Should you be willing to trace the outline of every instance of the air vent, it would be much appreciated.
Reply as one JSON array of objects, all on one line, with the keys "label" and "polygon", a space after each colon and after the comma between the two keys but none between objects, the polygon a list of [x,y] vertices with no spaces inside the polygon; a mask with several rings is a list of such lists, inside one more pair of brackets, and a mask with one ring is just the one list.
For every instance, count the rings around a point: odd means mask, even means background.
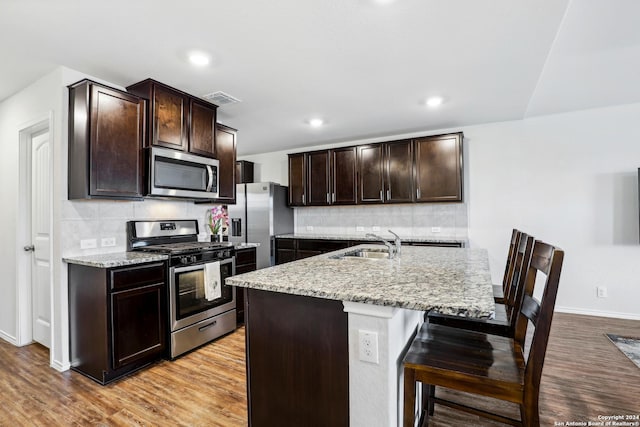
[{"label": "air vent", "polygon": [[210,102],[219,106],[237,103],[241,102],[241,100],[221,91],[217,91],[209,94],[204,95],[203,98]]}]

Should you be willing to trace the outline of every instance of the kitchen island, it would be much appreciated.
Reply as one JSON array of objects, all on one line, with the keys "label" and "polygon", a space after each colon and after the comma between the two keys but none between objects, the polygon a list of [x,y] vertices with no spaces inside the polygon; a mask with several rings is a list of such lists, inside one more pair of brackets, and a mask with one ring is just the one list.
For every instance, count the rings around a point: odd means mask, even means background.
[{"label": "kitchen island", "polygon": [[[444,313],[475,317],[488,317],[494,307],[487,252],[477,249],[402,246],[401,255],[393,259],[367,259],[339,256],[360,248],[381,249],[381,245],[362,245],[228,278],[226,284],[247,288],[246,318],[249,424],[254,427],[275,425],[390,426],[400,425],[402,415],[398,403],[402,398],[400,363],[405,349],[427,310],[435,309]],[[373,348],[360,349],[360,336],[364,332]],[[373,361],[361,361],[362,352]]]}]

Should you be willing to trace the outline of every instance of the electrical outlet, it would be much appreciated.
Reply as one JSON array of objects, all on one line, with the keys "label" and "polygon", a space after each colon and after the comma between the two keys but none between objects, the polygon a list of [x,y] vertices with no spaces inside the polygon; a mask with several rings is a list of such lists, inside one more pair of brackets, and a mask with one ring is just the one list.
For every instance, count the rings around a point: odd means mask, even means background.
[{"label": "electrical outlet", "polygon": [[378,226],[373,226],[372,228],[372,232],[373,231],[375,232],[380,231],[380,227]]},{"label": "electrical outlet", "polygon": [[80,241],[80,248],[83,249],[90,249],[97,248],[97,243],[96,239],[84,239]]},{"label": "electrical outlet", "polygon": [[607,298],[608,296],[608,291],[606,287],[602,286],[597,286],[596,291],[597,289],[597,297],[600,298]]},{"label": "electrical outlet", "polygon": [[356,226],[356,231],[359,232],[364,232],[365,230],[363,226]]},{"label": "electrical outlet", "polygon": [[434,233],[440,233],[441,231],[441,227],[431,227],[431,232]]},{"label": "electrical outlet", "polygon": [[111,247],[115,246],[116,242],[116,241],[115,237],[110,237],[106,238],[102,238],[101,241],[101,246],[104,247]]},{"label": "electrical outlet", "polygon": [[359,330],[359,360],[367,362],[377,364],[379,363],[378,346],[378,333],[373,331]]},{"label": "electrical outlet", "polygon": [[306,227],[306,231],[313,231],[314,229],[314,227],[310,225],[309,225],[307,226]]}]

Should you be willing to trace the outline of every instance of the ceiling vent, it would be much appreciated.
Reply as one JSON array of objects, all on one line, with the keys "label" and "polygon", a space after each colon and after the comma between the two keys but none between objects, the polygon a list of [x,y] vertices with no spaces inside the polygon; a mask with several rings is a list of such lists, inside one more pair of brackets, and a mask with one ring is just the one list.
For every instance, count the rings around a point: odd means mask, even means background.
[{"label": "ceiling vent", "polygon": [[241,100],[221,91],[217,91],[209,94],[204,95],[203,98],[210,102],[219,106],[227,105],[241,102]]}]

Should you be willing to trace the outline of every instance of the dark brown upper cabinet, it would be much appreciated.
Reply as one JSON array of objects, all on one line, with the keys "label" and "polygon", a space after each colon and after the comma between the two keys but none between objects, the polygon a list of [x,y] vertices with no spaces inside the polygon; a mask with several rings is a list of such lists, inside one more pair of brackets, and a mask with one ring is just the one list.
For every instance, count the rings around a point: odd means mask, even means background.
[{"label": "dark brown upper cabinet", "polygon": [[[191,119],[189,129],[189,152],[209,157],[215,157],[222,162],[221,155],[228,155],[228,153],[221,154],[217,152],[218,146],[216,139],[220,132],[213,132],[216,128],[216,108],[212,108],[210,104],[191,99],[190,102]],[[226,141],[219,146],[225,147],[230,142]],[[235,135],[233,140],[234,154],[235,152]]]},{"label": "dark brown upper cabinet", "polygon": [[68,199],[100,198],[141,200],[143,196],[142,161],[142,150],[145,133],[145,101],[139,97],[87,80],[83,80],[69,86],[69,132]]},{"label": "dark brown upper cabinet", "polygon": [[290,206],[305,206],[306,196],[306,159],[307,155],[304,153],[299,153],[297,154],[288,154],[288,161],[289,200],[288,201]]},{"label": "dark brown upper cabinet", "polygon": [[384,143],[384,195],[384,203],[409,203],[414,201],[414,178],[413,155],[413,144],[411,140],[405,140],[396,142]]},{"label": "dark brown upper cabinet", "polygon": [[308,198],[305,205],[312,206],[318,206],[329,205],[331,201],[330,174],[331,169],[330,164],[330,152],[326,150],[324,151],[311,152],[307,154],[308,167],[307,168],[307,192]]},{"label": "dark brown upper cabinet", "polygon": [[216,156],[219,161],[218,201],[235,205],[236,193],[235,177],[236,173],[236,130],[227,126],[221,124],[217,124],[216,129],[215,146]]},{"label": "dark brown upper cabinet", "polygon": [[336,204],[355,204],[357,179],[356,168],[356,147],[346,147],[330,150],[325,150],[289,155],[289,205],[294,206],[324,206]]},{"label": "dark brown upper cabinet", "polygon": [[394,203],[436,202],[462,202],[462,149],[463,133],[448,134],[338,148],[326,150],[289,154],[289,205],[294,206],[312,206]]},{"label": "dark brown upper cabinet", "polygon": [[382,144],[371,144],[367,145],[362,145],[357,147],[358,191],[357,203],[382,203],[384,200],[384,169],[383,164],[384,152],[384,148]]},{"label": "dark brown upper cabinet", "polygon": [[463,137],[462,133],[455,133],[446,135],[432,136],[415,139],[414,143],[415,151],[416,181],[416,202],[462,202],[462,181],[463,177],[462,168],[462,143]]},{"label": "dark brown upper cabinet", "polygon": [[156,145],[210,157],[216,158],[215,145],[217,106],[151,79],[147,79],[127,87],[127,91],[131,93],[149,100],[148,122],[150,131],[148,137],[147,145]]},{"label": "dark brown upper cabinet", "polygon": [[357,160],[356,147],[346,147],[331,150],[330,153],[332,172],[331,173],[331,204],[355,204],[357,199]]}]

